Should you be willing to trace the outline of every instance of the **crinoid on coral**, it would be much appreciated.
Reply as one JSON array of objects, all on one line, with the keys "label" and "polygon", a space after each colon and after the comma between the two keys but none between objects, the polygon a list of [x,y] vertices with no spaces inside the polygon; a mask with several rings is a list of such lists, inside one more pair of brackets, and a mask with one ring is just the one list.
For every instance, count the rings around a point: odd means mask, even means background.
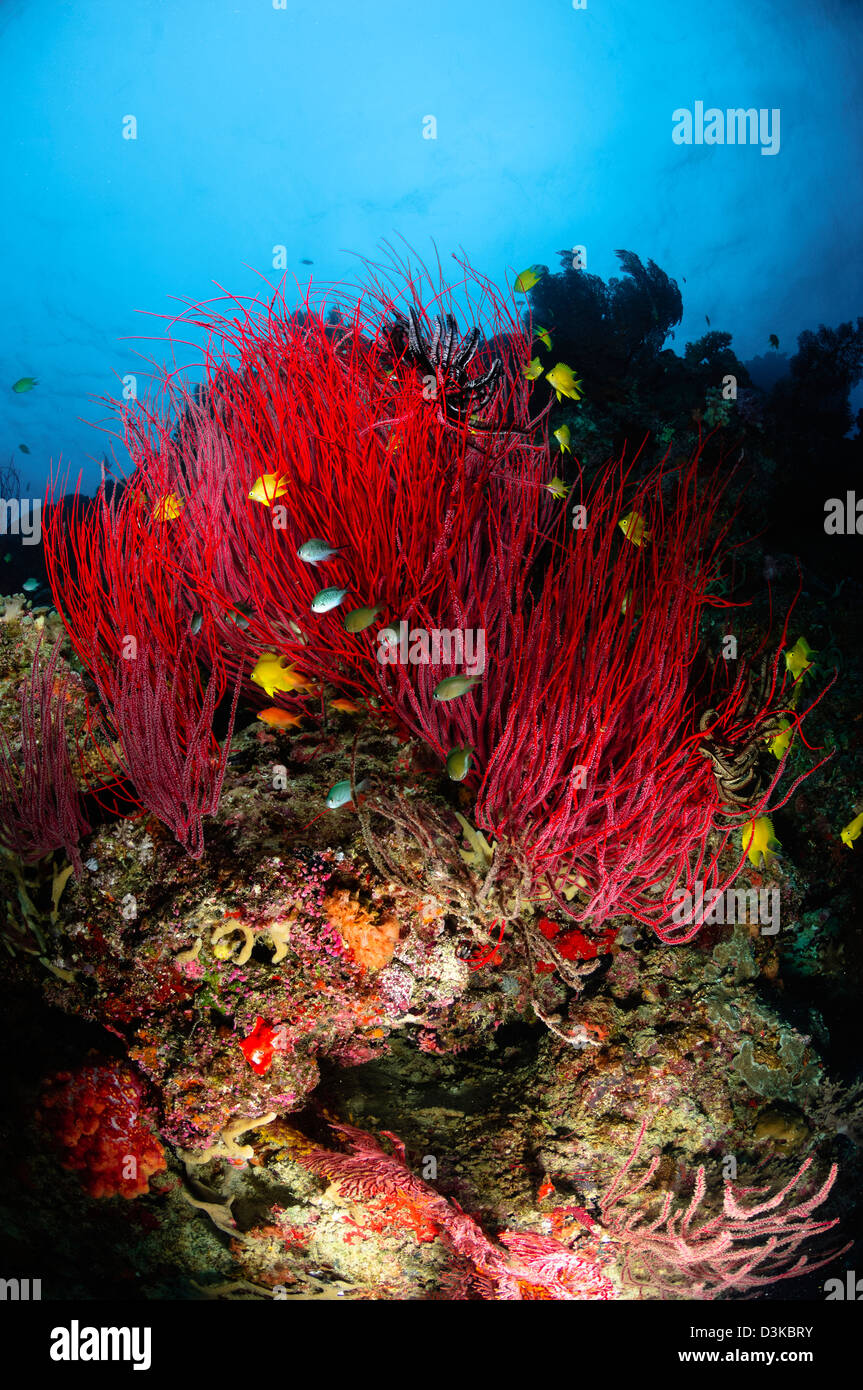
[{"label": "crinoid on coral", "polygon": [[[764,655],[757,668],[747,672],[743,682],[738,682],[738,698],[730,702],[721,719],[717,709],[706,709],[699,721],[699,731],[707,736],[698,748],[698,753],[710,760],[720,795],[724,801],[743,807],[753,804],[763,792],[763,781],[759,765],[766,741],[780,732],[792,710],[781,705],[776,690],[777,663],[771,664]],[[722,723],[733,726],[723,738]]]},{"label": "crinoid on coral", "polygon": [[503,373],[503,364],[498,358],[482,374],[470,376],[467,370],[476,357],[481,337],[480,328],[474,327],[462,339],[454,315],[437,316],[434,320],[430,338],[416,306],[410,306],[407,319],[400,312],[395,316],[390,335],[396,357],[404,356],[423,374],[425,389],[441,401],[445,413],[450,419],[459,420],[472,411],[481,412],[488,409],[500,389]]}]

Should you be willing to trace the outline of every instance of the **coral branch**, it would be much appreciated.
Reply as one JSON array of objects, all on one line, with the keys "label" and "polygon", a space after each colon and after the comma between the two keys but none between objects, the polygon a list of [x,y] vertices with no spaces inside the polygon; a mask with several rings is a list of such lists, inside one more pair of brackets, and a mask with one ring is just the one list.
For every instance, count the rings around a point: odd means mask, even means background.
[{"label": "coral branch", "polygon": [[14,746],[0,727],[0,843],[29,864],[63,847],[79,877],[82,863],[77,841],[92,829],[83,811],[80,790],[73,771],[66,733],[66,703],[69,693],[69,676],[56,676],[61,644],[58,640],[45,665],[41,663],[41,638],[34,654],[31,672],[19,692],[20,734]]}]

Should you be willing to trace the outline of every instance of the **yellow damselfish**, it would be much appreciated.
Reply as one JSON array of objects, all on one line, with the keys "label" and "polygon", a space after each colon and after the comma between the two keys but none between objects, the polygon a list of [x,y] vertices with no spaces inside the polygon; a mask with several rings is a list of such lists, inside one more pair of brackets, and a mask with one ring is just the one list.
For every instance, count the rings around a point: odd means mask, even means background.
[{"label": "yellow damselfish", "polygon": [[773,850],[782,846],[775,838],[772,820],[767,817],[761,817],[756,820],[750,820],[743,825],[741,832],[741,849],[746,850],[748,861],[758,870],[764,862],[764,867],[768,870],[772,869],[775,858]]},{"label": "yellow damselfish", "polygon": [[863,813],[861,813],[841,831],[841,836],[842,842],[850,848],[853,848],[853,842],[858,839],[863,831]]},{"label": "yellow damselfish", "polygon": [[794,732],[794,726],[790,724],[788,720],[782,718],[780,722],[780,732],[774,737],[768,741],[768,747],[770,751],[777,759],[781,760],[788,748]]},{"label": "yellow damselfish", "polygon": [[181,514],[185,507],[185,503],[172,492],[158,501],[153,512],[154,521],[162,522],[176,519]]},{"label": "yellow damselfish", "polygon": [[809,658],[817,654],[809,646],[805,638],[801,636],[792,648],[785,652],[786,669],[796,678],[809,670],[813,664]]},{"label": "yellow damselfish", "polygon": [[646,540],[650,540],[651,534],[646,528],[645,519],[636,511],[632,511],[617,523],[627,539],[637,546],[642,546]]},{"label": "yellow damselfish", "polygon": [[794,708],[797,704],[805,681],[807,679],[814,663],[809,659],[817,654],[809,646],[805,638],[801,637],[785,654],[786,668],[793,678],[793,684],[790,703]]},{"label": "yellow damselfish", "polygon": [[274,473],[267,473],[257,479],[248,495],[249,500],[255,501],[267,506],[271,506],[273,501],[287,492],[288,488],[285,479]]},{"label": "yellow damselfish", "polygon": [[571,367],[564,363],[558,363],[546,374],[546,378],[556,391],[557,400],[561,401],[564,396],[576,401],[580,400],[582,395],[581,386],[581,380],[576,378]]},{"label": "yellow damselfish", "polygon": [[251,680],[263,688],[268,696],[273,697],[277,691],[284,693],[300,689],[311,689],[311,682],[308,676],[295,670],[293,664],[286,666],[286,658],[273,653],[265,653],[258,660],[251,674]]},{"label": "yellow damselfish", "polygon": [[515,293],[523,294],[533,288],[548,270],[547,266],[539,264],[534,264],[517,276],[514,286]]}]

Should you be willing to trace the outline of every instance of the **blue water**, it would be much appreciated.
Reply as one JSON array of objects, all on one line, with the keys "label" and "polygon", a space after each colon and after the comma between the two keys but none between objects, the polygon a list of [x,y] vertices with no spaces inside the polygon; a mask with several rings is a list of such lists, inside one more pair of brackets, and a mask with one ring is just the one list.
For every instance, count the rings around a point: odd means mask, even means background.
[{"label": "blue water", "polygon": [[[767,352],[771,332],[790,354],[801,329],[845,321],[863,307],[860,260],[863,8],[856,0],[729,0],[590,0],[577,11],[569,0],[370,1],[273,0],[77,0],[51,4],[6,0],[0,11],[0,89],[3,93],[2,186],[0,464],[12,457],[36,487],[58,461],[93,478],[106,441],[82,421],[106,417],[97,397],[117,394],[119,377],[148,371],[140,353],[164,359],[165,322],[185,299],[208,299],[217,284],[242,295],[281,279],[272,248],[286,247],[289,299],[296,295],[293,280],[337,281],[356,273],[350,251],[370,256],[381,239],[398,233],[427,255],[433,238],[444,255],[461,246],[483,271],[500,281],[536,261],[557,268],[557,248],[585,245],[591,272],[614,274],[618,246],[653,259],[681,283],[686,311],[674,347],[712,327],[729,329],[742,359]],[[676,145],[671,113],[697,103],[781,111],[779,153],[764,156],[758,146]],[[8,388],[25,374],[39,378],[35,390],[17,396]],[[136,118],[137,139],[122,138],[127,116]]]}]

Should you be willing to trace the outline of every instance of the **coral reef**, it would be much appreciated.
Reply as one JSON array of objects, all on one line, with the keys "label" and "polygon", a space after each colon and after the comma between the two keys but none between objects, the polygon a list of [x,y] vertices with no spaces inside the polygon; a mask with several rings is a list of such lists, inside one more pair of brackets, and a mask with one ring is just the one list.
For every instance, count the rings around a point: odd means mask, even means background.
[{"label": "coral reef", "polygon": [[[710,333],[678,359],[663,346],[681,311],[678,287],[654,265],[622,253],[624,279],[606,286],[569,268],[530,290],[533,311],[586,389],[556,403],[543,380],[529,375],[535,324],[463,261],[449,286],[399,261],[369,268],[363,300],[189,311],[211,337],[202,387],[173,378],[121,418],[134,469],[126,483],[53,504],[46,516],[46,560],[58,614],[7,601],[0,625],[0,778],[7,1052],[23,1026],[42,1039],[16,1081],[12,1118],[27,1177],[6,1221],[20,1249],[35,1230],[70,1289],[98,1290],[129,1277],[141,1297],[535,1300],[708,1299],[815,1288],[821,1265],[837,1258],[859,1168],[860,1084],[834,1066],[854,1028],[853,986],[863,967],[852,880],[853,846],[840,838],[859,792],[862,737],[832,673],[861,677],[845,611],[825,623],[804,566],[768,555],[770,589],[739,570],[738,474],[703,428],[770,433],[767,407],[742,422],[716,384],[736,363],[728,334]],[[838,353],[852,382],[857,341],[852,331],[802,343],[798,378]],[[619,447],[614,420],[646,418],[655,438],[642,451]],[[70,1225],[93,1222],[93,1275],[77,1272]]]}]

